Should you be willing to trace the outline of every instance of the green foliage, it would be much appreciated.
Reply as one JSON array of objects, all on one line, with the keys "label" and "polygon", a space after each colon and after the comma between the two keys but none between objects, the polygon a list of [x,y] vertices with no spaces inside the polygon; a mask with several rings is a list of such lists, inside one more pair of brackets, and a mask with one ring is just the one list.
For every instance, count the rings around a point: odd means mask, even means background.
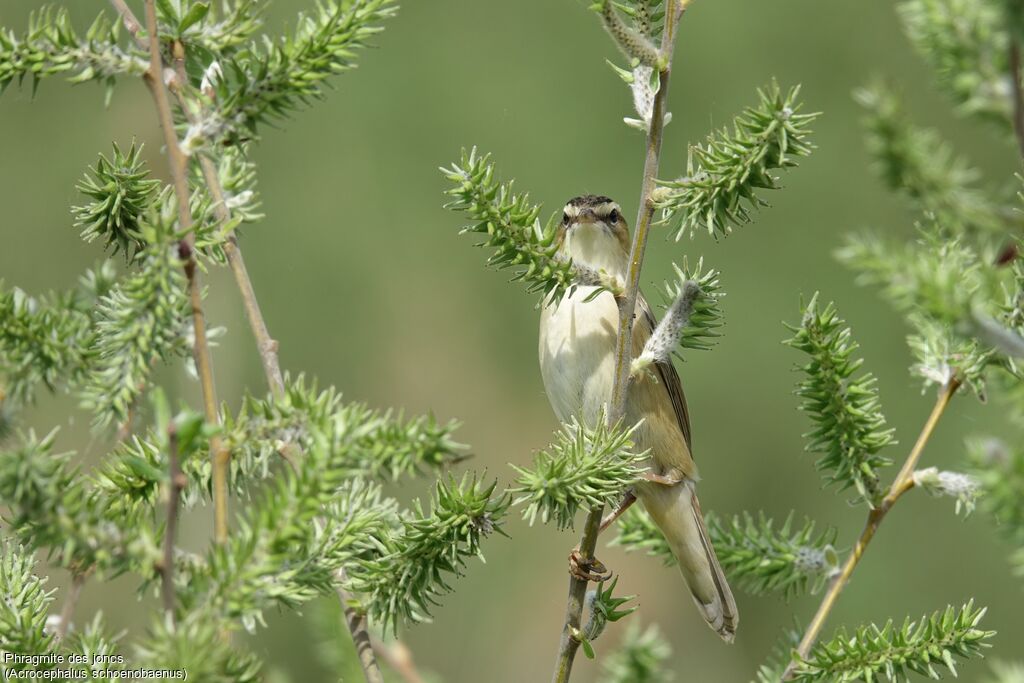
[{"label": "green foliage", "polygon": [[599,285],[612,290],[615,286],[604,281],[603,275],[585,271],[558,257],[559,235],[553,218],[542,228],[539,219],[541,206],[530,204],[528,195],[514,192],[512,183],[503,183],[496,179],[494,165],[490,163],[490,155],[479,155],[474,147],[468,154],[463,150],[460,163],[440,170],[455,186],[446,192],[452,199],[445,208],[465,213],[472,222],[461,231],[486,235],[486,239],[476,245],[495,250],[487,264],[498,269],[514,269],[513,281],[524,281],[528,292],[542,292],[545,298],[559,299],[580,284]]},{"label": "green foliage", "polygon": [[[458,422],[438,423],[432,417],[396,418],[388,411],[374,411],[357,402],[345,403],[334,388],[322,390],[302,377],[287,380],[283,398],[246,396],[237,415],[222,413],[222,437],[232,454],[229,485],[236,497],[247,498],[255,482],[279,475],[285,456],[293,460],[317,445],[317,439],[325,438],[341,451],[332,466],[347,478],[394,481],[403,477],[436,472],[465,459],[465,447],[452,438]],[[145,436],[135,435],[117,446],[95,477],[113,509],[129,511],[156,505],[169,465],[165,435],[157,430]],[[187,508],[210,499],[212,471],[208,458],[182,458],[182,468],[189,480],[182,494],[182,504]],[[200,452],[208,449],[205,432],[196,447]]]},{"label": "green foliage", "polygon": [[721,335],[717,331],[722,325],[723,317],[720,306],[720,299],[726,295],[721,288],[719,271],[712,269],[704,270],[703,258],[699,258],[692,270],[684,257],[682,268],[673,264],[678,280],[665,283],[663,293],[666,303],[679,299],[684,282],[691,281],[699,286],[700,294],[695,300],[682,332],[679,343],[681,349],[710,350]]},{"label": "green foliage", "polygon": [[671,649],[668,643],[661,635],[656,625],[652,625],[643,631],[637,622],[633,622],[628,628],[618,649],[609,655],[603,664],[601,679],[602,683],[660,683],[671,680],[671,673],[663,667],[671,655]]},{"label": "green foliage", "polygon": [[586,594],[586,601],[589,617],[580,634],[581,643],[588,657],[594,659],[594,654],[591,642],[597,639],[604,631],[609,622],[616,622],[633,613],[639,607],[635,606],[625,609],[619,608],[635,599],[635,595],[616,597],[614,591],[617,585],[618,577],[616,577],[605,590],[605,582],[600,582],[596,588]]},{"label": "green foliage", "polygon": [[532,525],[539,517],[543,523],[554,521],[560,529],[572,527],[577,512],[582,508],[589,510],[612,504],[621,497],[624,490],[638,479],[643,472],[647,453],[635,451],[632,437],[638,425],[627,429],[619,422],[609,427],[602,411],[593,427],[576,419],[571,424],[564,424],[549,447],[536,453],[532,469],[511,465],[519,474],[516,481],[517,486],[511,489],[516,505],[527,504],[522,516]]},{"label": "green foliage", "polygon": [[146,639],[138,645],[132,664],[133,668],[179,670],[183,669],[188,672],[189,679],[213,683],[255,683],[264,679],[260,675],[260,663],[253,655],[234,648],[224,634],[225,624],[204,611],[197,611],[184,620],[173,625],[168,618],[162,617],[155,620]]},{"label": "green foliage", "polygon": [[43,8],[30,15],[28,30],[21,38],[11,30],[0,27],[0,94],[13,81],[21,82],[27,76],[31,77],[34,90],[42,78],[64,73],[73,84],[94,80],[104,82],[108,89],[108,96],[116,76],[123,75],[139,76],[146,71],[149,62],[119,47],[120,22],[112,22],[101,13],[82,37],[78,34],[67,11],[63,9]]},{"label": "green foliage", "polygon": [[399,620],[421,621],[430,620],[432,606],[437,604],[437,597],[451,590],[448,575],[460,576],[469,557],[482,557],[480,544],[483,538],[496,531],[502,533],[501,524],[509,506],[509,495],[503,492],[495,495],[496,482],[488,485],[467,476],[460,481],[452,479],[438,481],[429,514],[424,512],[417,501],[412,514],[402,519],[400,529],[382,541],[384,548],[379,557],[358,562],[350,571],[353,590],[366,596],[367,611],[371,618],[378,620],[385,629],[396,631]]},{"label": "green foliage", "polygon": [[822,455],[815,464],[829,484],[836,483],[843,489],[854,487],[865,501],[873,506],[879,494],[878,468],[889,464],[890,460],[879,453],[893,441],[893,430],[886,428],[875,386],[875,378],[868,372],[855,376],[863,362],[851,356],[858,346],[831,303],[819,311],[816,293],[804,309],[801,324],[797,327],[786,325],[795,334],[786,344],[808,355],[809,361],[800,368],[805,377],[798,385],[796,393],[802,400],[801,407],[814,422],[814,429],[805,435],[809,441],[807,449]]},{"label": "green foliage", "polygon": [[778,529],[774,529],[774,521],[760,512],[756,519],[748,513],[733,517],[726,523],[713,516],[708,521],[708,527],[721,564],[729,575],[739,578],[741,585],[750,593],[759,595],[778,592],[789,598],[805,591],[816,592],[839,570],[839,558],[833,547],[838,531],[831,526],[815,535],[815,521],[806,518],[800,527],[793,525],[794,513],[790,513]]},{"label": "green foliage", "polygon": [[191,30],[186,30],[183,37],[185,44],[198,43],[204,50],[217,54],[232,54],[245,46],[246,42],[262,27],[263,0],[221,0],[217,18],[211,20],[209,14],[202,23]]},{"label": "green foliage", "polygon": [[957,672],[955,658],[978,656],[990,645],[986,642],[995,633],[978,628],[986,609],[976,609],[970,601],[959,610],[949,607],[917,621],[906,620],[898,627],[890,620],[881,629],[874,625],[859,627],[852,635],[841,629],[832,640],[818,644],[807,659],[799,662],[793,680],[800,681],[900,681],[915,673],[933,679],[941,678],[939,672],[943,667],[955,676]]},{"label": "green foliage", "polygon": [[792,658],[792,653],[800,641],[801,634],[794,629],[787,629],[779,643],[774,647],[772,653],[766,662],[759,666],[755,674],[755,679],[750,683],[779,683],[783,680],[783,676]]},{"label": "green foliage", "polygon": [[[54,647],[54,636],[46,630],[47,615],[56,589],[46,590],[45,585],[48,579],[37,576],[35,572],[35,558],[23,548],[5,539],[0,542],[0,593],[6,598],[0,601],[0,651],[25,655],[31,654],[44,655]],[[28,671],[38,668],[27,664],[4,663],[0,671]]]},{"label": "green foliage", "polygon": [[255,134],[259,126],[284,117],[311,99],[321,96],[326,78],[355,68],[355,51],[367,46],[368,40],[382,30],[380,23],[394,15],[398,8],[393,0],[330,0],[319,5],[312,15],[300,15],[294,36],[278,41],[265,40],[262,46],[254,45],[223,65],[223,76],[213,84],[216,94],[217,108],[195,127],[192,135],[210,143],[226,140],[235,144]]},{"label": "green foliage", "polygon": [[[815,534],[815,523],[808,519],[799,527],[794,524],[794,516],[792,512],[777,529],[773,520],[760,513],[756,518],[747,512],[724,521],[708,514],[707,527],[720,562],[729,577],[751,594],[760,595],[779,592],[788,598],[807,591],[816,592],[838,568],[838,557],[833,547],[837,533],[833,527]],[[641,550],[652,556],[659,557],[667,564],[675,564],[675,559],[665,539],[646,512],[633,508],[619,519],[619,533],[612,543],[630,550]]]},{"label": "green foliage", "polygon": [[935,73],[939,83],[951,95],[961,112],[997,122],[1010,131],[1012,110],[1008,56],[1009,37],[1000,3],[992,0],[906,0],[897,7],[911,41]]},{"label": "green foliage", "polygon": [[955,235],[976,231],[1000,231],[1006,227],[1006,222],[993,202],[975,186],[981,174],[961,158],[957,157],[936,131],[914,127],[902,112],[896,96],[884,85],[880,83],[857,91],[854,96],[866,111],[867,145],[888,187],[904,194],[934,221],[942,232]]},{"label": "green foliage", "polygon": [[106,288],[110,271],[105,268],[93,273],[92,278],[82,283],[83,287],[64,295],[34,298],[17,288],[5,291],[0,285],[0,368],[5,380],[4,389],[7,399],[17,405],[29,402],[34,396],[37,385],[41,383],[52,392],[78,377],[88,362],[92,323],[89,308],[94,298],[85,288],[91,283]]},{"label": "green foliage", "polygon": [[778,181],[771,171],[797,166],[797,158],[809,155],[814,148],[809,139],[811,123],[818,114],[800,114],[799,86],[784,93],[775,82],[758,92],[760,103],[747,109],[734,119],[732,131],[725,129],[709,136],[704,144],[690,147],[686,176],[670,181],[659,181],[661,186],[655,194],[656,205],[662,212],[662,223],[678,222],[676,239],[703,229],[713,236],[728,236],[734,226],[750,222],[752,211],[768,204],[756,193],[761,190],[779,189]]},{"label": "green foliage", "polygon": [[95,359],[82,391],[84,405],[93,411],[95,424],[99,426],[126,422],[136,401],[149,385],[149,379],[156,365],[187,351],[186,341],[188,301],[186,295],[187,286],[176,247],[156,241],[141,261],[139,270],[118,283],[108,295],[99,302],[96,314],[94,347]]},{"label": "green foliage", "polygon": [[1006,279],[1007,275],[988,266],[986,259],[963,238],[946,236],[923,228],[917,243],[912,245],[891,244],[870,236],[852,237],[838,254],[840,259],[858,272],[861,284],[881,284],[883,294],[896,309],[904,313],[915,332],[908,340],[917,360],[914,371],[930,383],[944,384],[954,373],[980,393],[983,388],[983,375],[989,364],[1000,361],[988,345],[976,340],[979,317],[998,316],[1004,296],[1000,279]]},{"label": "green foliage", "polygon": [[141,159],[142,146],[132,145],[126,154],[114,142],[112,159],[108,159],[101,154],[95,167],[90,169],[77,186],[77,190],[93,200],[88,204],[74,208],[75,225],[81,229],[81,235],[87,243],[102,237],[105,249],[121,250],[129,262],[146,247],[140,222],[152,208],[160,187],[159,181],[150,179],[149,173]]},{"label": "green foliage", "polygon": [[107,633],[102,613],[97,612],[93,619],[86,624],[83,629],[75,629],[70,632],[68,648],[85,659],[84,663],[78,663],[71,668],[88,673],[89,680],[107,683],[118,680],[112,677],[92,676],[92,672],[96,663],[102,661],[97,658],[103,656],[103,668],[121,670],[125,667],[108,659],[119,654],[116,645],[118,638]]},{"label": "green foliage", "polygon": [[1024,542],[1024,448],[1019,444],[1009,444],[997,439],[974,439],[968,443],[968,457],[972,475],[978,483],[981,492],[979,504],[983,511],[992,516],[1005,536],[1012,541]]},{"label": "green foliage", "polygon": [[46,548],[55,564],[82,572],[95,568],[102,574],[116,575],[130,569],[151,575],[153,566],[146,566],[146,558],[158,552],[159,544],[153,539],[148,523],[137,517],[128,518],[110,511],[104,500],[87,483],[71,459],[72,453],[53,453],[56,430],[41,438],[32,433],[20,437],[17,444],[0,449],[0,494],[8,510],[3,517],[19,540],[30,548]]}]

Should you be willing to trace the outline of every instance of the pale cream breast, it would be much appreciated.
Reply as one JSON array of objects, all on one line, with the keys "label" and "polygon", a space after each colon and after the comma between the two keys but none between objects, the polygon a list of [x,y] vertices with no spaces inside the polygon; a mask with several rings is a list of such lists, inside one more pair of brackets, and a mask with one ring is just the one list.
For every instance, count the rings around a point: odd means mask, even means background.
[{"label": "pale cream breast", "polygon": [[558,303],[547,305],[541,313],[539,354],[542,377],[549,400],[559,420],[567,422],[576,415],[591,423],[596,419],[603,404],[609,400],[614,376],[614,356],[618,319],[618,311],[613,295],[604,292],[590,302],[584,302],[594,291],[594,287],[582,287]]}]

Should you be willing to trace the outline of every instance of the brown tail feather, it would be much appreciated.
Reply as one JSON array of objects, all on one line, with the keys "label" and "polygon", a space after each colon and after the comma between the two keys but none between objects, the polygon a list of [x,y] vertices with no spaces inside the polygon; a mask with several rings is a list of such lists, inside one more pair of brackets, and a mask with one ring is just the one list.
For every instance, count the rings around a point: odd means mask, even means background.
[{"label": "brown tail feather", "polygon": [[638,487],[637,493],[668,542],[691,593],[694,601],[708,625],[729,643],[733,641],[739,619],[736,603],[711,543],[694,489],[694,482],[686,481],[675,486],[668,487],[660,484],[650,484]]},{"label": "brown tail feather", "polygon": [[700,507],[698,499],[694,491],[691,499],[693,515],[699,529],[701,542],[709,565],[718,595],[721,608],[721,624],[718,628],[705,612],[705,617],[712,628],[725,640],[731,643],[734,639],[739,620],[738,610],[733,594],[718,560],[716,553],[709,537]]}]

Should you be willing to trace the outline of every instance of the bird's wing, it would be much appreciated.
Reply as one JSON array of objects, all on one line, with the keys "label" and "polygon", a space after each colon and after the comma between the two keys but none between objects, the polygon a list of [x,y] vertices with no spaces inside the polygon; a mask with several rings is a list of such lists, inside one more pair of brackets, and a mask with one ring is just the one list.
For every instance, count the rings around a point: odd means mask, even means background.
[{"label": "bird's wing", "polygon": [[[692,456],[691,429],[687,405],[679,376],[671,360],[671,358],[663,362],[656,362],[655,366],[660,382],[666,389],[672,404],[675,416]],[[643,334],[644,343],[652,335],[657,323],[656,319],[649,305],[641,292],[638,297],[638,307],[642,310],[643,318],[637,322],[645,328]]]}]

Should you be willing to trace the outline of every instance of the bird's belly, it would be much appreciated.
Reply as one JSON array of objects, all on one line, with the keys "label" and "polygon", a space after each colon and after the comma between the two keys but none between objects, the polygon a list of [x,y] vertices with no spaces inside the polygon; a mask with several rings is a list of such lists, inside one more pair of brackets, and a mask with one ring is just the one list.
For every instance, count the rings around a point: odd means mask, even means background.
[{"label": "bird's belly", "polygon": [[604,291],[592,301],[584,302],[594,291],[594,287],[579,287],[573,294],[564,298],[557,306],[549,305],[542,311],[539,355],[542,377],[548,398],[559,420],[567,423],[574,415],[593,425],[604,405],[610,402],[614,376],[614,354],[618,323],[618,308],[612,295]]}]

